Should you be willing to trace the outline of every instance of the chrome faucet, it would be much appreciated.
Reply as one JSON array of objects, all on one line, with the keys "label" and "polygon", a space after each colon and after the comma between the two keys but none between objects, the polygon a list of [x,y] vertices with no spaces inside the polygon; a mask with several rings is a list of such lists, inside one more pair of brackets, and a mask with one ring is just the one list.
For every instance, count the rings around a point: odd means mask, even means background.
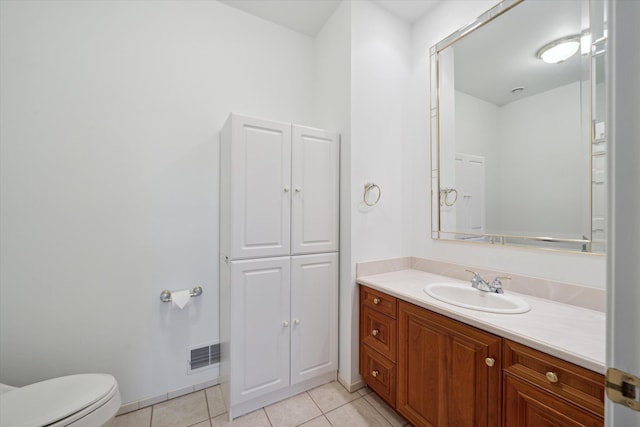
[{"label": "chrome faucet", "polygon": [[482,278],[478,273],[471,270],[465,270],[468,272],[472,273],[471,283],[472,287],[481,291],[488,292],[498,293],[500,294],[504,293],[502,287],[502,280],[507,280],[512,278],[508,276],[499,276],[493,279],[494,280],[490,283]]}]

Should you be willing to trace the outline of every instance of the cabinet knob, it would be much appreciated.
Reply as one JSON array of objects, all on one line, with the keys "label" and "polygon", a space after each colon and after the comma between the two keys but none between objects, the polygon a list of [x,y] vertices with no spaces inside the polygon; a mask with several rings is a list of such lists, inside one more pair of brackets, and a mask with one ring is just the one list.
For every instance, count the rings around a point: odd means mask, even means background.
[{"label": "cabinet knob", "polygon": [[373,370],[375,371],[372,371],[371,375],[374,377],[377,377],[379,373],[379,371],[377,370]]},{"label": "cabinet knob", "polygon": [[545,375],[547,379],[549,382],[554,383],[558,382],[558,378],[557,374],[551,371],[548,372],[547,371]]},{"label": "cabinet knob", "polygon": [[375,297],[373,300],[374,304],[376,305],[380,304],[381,301],[380,298]]},{"label": "cabinet knob", "polygon": [[377,329],[373,329],[372,331],[372,335],[375,336],[377,336],[379,334],[379,330]]},{"label": "cabinet knob", "polygon": [[294,322],[294,324],[298,325],[299,323],[300,325],[300,320],[299,319],[295,319]]},{"label": "cabinet knob", "polygon": [[486,358],[485,361],[486,365],[490,367],[493,367],[495,363],[495,359],[493,358]]},{"label": "cabinet knob", "polygon": [[302,191],[301,187],[296,187],[295,190],[295,192],[300,193]]},{"label": "cabinet knob", "polygon": [[290,188],[288,187],[284,187],[284,189],[283,189],[285,193],[289,192],[290,190]]},{"label": "cabinet knob", "polygon": [[285,321],[287,320],[283,321],[283,327],[288,327],[289,325],[289,321]]}]

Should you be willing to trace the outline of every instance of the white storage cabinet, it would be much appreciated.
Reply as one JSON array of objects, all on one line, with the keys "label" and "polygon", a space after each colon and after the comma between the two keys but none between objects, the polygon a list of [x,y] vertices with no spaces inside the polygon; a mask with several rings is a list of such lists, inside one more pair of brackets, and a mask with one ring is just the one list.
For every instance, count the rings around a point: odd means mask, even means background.
[{"label": "white storage cabinet", "polygon": [[220,273],[221,383],[228,414],[232,418],[335,379],[337,374],[338,316],[337,305],[339,229],[339,140],[337,134],[317,129],[231,114],[221,133]]}]

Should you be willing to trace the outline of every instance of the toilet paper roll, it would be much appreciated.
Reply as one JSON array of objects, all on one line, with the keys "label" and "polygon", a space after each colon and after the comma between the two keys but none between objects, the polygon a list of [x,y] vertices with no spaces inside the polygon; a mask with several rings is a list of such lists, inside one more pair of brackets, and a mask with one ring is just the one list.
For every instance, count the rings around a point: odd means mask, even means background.
[{"label": "toilet paper roll", "polygon": [[183,309],[189,302],[191,298],[191,290],[181,290],[179,291],[172,291],[171,296],[173,305],[177,306],[179,309]]}]

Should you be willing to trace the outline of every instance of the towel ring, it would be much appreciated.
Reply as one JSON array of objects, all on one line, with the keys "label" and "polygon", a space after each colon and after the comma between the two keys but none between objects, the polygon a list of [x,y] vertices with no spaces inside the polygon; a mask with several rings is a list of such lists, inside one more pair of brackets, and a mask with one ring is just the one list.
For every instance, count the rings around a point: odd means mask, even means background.
[{"label": "towel ring", "polygon": [[[447,187],[444,187],[441,191],[441,196],[440,205],[449,207],[453,206],[456,202],[458,197],[458,193],[456,189]],[[452,192],[453,194],[453,201],[449,201],[449,196]]]},{"label": "towel ring", "polygon": [[[377,184],[373,183],[366,183],[364,186],[364,194],[363,199],[364,203],[368,206],[372,206],[376,205],[379,201],[381,197],[381,190],[379,186]],[[375,190],[373,189],[377,189],[377,197],[373,203],[370,203],[367,198],[368,195],[370,191]]]}]

